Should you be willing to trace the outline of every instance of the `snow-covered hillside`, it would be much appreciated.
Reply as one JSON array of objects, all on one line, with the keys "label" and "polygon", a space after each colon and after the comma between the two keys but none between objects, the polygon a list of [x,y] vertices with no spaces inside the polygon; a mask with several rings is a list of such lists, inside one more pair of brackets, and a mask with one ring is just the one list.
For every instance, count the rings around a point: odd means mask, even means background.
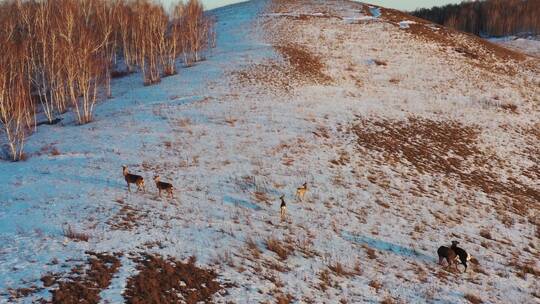
[{"label": "snow-covered hillside", "polygon": [[[79,127],[68,114],[60,125],[42,126],[29,138],[26,162],[0,162],[0,303],[71,302],[67,299],[91,295],[95,303],[151,303],[157,296],[145,292],[145,285],[168,296],[160,303],[210,301],[220,303],[540,303],[540,62],[537,58],[507,50],[477,38],[440,27],[393,10],[347,1],[269,1],[257,0],[216,9],[218,42],[206,60],[154,86],[143,87],[137,74],[113,81],[113,99],[97,106],[95,122]],[[474,258],[465,274],[438,266],[437,248],[456,239]],[[147,193],[127,192],[121,165],[145,177]],[[156,174],[176,186],[175,199],[159,198],[152,177]],[[304,200],[297,199],[294,192],[305,182],[309,186]],[[287,219],[280,220],[280,195],[287,203]]]}]

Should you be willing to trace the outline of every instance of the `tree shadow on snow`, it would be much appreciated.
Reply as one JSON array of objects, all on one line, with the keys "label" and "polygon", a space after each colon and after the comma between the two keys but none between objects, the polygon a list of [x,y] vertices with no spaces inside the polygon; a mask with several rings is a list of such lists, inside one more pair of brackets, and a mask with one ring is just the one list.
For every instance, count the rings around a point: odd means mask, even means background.
[{"label": "tree shadow on snow", "polygon": [[223,196],[223,202],[226,203],[231,204],[236,206],[240,206],[246,208],[254,210],[261,210],[262,208],[256,204],[252,202],[245,200],[229,196],[225,196],[224,198]]},{"label": "tree shadow on snow", "polygon": [[[110,178],[102,178],[90,176],[77,176],[78,181],[96,186],[97,185],[102,187],[119,188],[127,190],[127,185],[125,181],[124,180],[123,176],[121,176],[117,178],[114,177]],[[148,188],[148,184],[149,180],[145,178],[146,188]],[[132,192],[134,187],[135,190],[136,189],[136,185],[132,185]]]},{"label": "tree shadow on snow", "polygon": [[347,240],[357,244],[363,244],[380,251],[385,251],[393,253],[404,257],[408,257],[426,262],[438,262],[434,256],[429,256],[418,251],[401,245],[395,244],[361,235],[355,235],[351,233],[344,231],[342,233],[342,237]]}]

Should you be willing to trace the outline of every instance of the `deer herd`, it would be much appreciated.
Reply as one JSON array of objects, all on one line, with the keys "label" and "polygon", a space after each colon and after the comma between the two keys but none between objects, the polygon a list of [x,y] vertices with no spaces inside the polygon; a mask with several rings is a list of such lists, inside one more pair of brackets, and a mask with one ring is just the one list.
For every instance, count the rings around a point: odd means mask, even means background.
[{"label": "deer herd", "polygon": [[[456,271],[458,271],[457,264],[462,264],[465,268],[465,273],[467,269],[467,262],[471,261],[471,256],[463,249],[457,246],[460,243],[457,241],[451,241],[452,245],[450,247],[444,246],[440,246],[437,252],[439,259],[439,265],[441,265],[445,259],[447,263],[447,268],[453,265]],[[145,183],[144,178],[140,175],[129,173],[128,166],[122,166],[123,171],[122,171],[127,185],[128,191],[131,191],[130,185],[134,183],[137,187],[137,191],[141,191],[146,192]],[[174,189],[173,184],[166,182],[162,182],[159,175],[154,175],[154,181],[158,192],[158,196],[161,197],[162,191],[166,192],[171,199],[175,197],[173,193]],[[279,198],[280,202],[280,213],[281,221],[285,221],[287,214],[287,205],[285,201],[285,195],[281,195]],[[295,198],[302,202],[308,190],[308,185],[306,181],[302,186],[297,188]]]},{"label": "deer herd", "polygon": [[[131,193],[130,184],[135,184],[137,187],[137,191],[141,191],[146,192],[145,182],[143,177],[139,175],[129,173],[127,166],[122,166],[123,170],[123,175],[127,184],[128,189]],[[167,192],[170,198],[174,198],[173,191],[173,185],[170,183],[160,181],[160,176],[155,174],[154,179],[155,183],[158,190],[158,196],[161,197],[161,192],[163,191]]]}]

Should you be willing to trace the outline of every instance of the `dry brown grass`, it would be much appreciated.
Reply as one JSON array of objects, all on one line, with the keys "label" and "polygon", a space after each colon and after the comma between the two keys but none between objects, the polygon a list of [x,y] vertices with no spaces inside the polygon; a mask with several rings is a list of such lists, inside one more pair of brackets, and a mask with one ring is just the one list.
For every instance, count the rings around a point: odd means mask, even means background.
[{"label": "dry brown grass", "polygon": [[339,153],[339,157],[336,159],[331,160],[330,163],[335,165],[344,166],[350,163],[350,156],[347,151],[340,151]]},{"label": "dry brown grass", "polygon": [[333,283],[330,273],[328,269],[323,269],[319,274],[319,281],[320,279],[319,288],[323,291],[325,291],[334,284]]},{"label": "dry brown grass", "polygon": [[512,260],[508,263],[508,267],[513,267],[516,271],[516,275],[520,278],[524,280],[526,280],[528,274],[533,276],[537,278],[540,277],[540,269],[537,269],[534,261],[522,262],[521,262],[516,259]]},{"label": "dry brown grass", "polygon": [[388,296],[389,297],[385,297],[380,303],[381,304],[392,304],[396,303],[393,298]]},{"label": "dry brown grass", "polygon": [[249,238],[247,238],[246,241],[246,245],[249,251],[255,259],[261,258],[260,257],[261,253],[262,253],[253,239]]},{"label": "dry brown grass", "polygon": [[82,241],[86,242],[88,241],[90,237],[89,234],[82,232],[78,232],[74,230],[71,226],[72,225],[68,225],[63,228],[63,232],[64,236],[72,240],[77,241]]},{"label": "dry brown grass", "polygon": [[513,202],[511,210],[516,213],[523,215],[528,215],[527,208],[534,207],[535,202],[540,201],[540,192],[531,185],[525,184],[513,175],[505,182],[501,181],[496,169],[505,170],[505,161],[492,154],[481,149],[479,145],[479,130],[477,126],[466,126],[457,121],[437,121],[413,116],[405,120],[369,119],[363,119],[351,129],[357,137],[357,142],[360,147],[380,153],[376,160],[381,163],[392,164],[397,161],[407,166],[412,165],[420,174],[441,174],[453,179],[457,177],[461,183],[473,189],[480,189],[489,196],[505,196]]},{"label": "dry brown grass", "polygon": [[502,109],[510,112],[516,114],[518,113],[518,106],[514,104],[510,103],[503,103],[505,104],[501,104],[500,107]]},{"label": "dry brown grass", "polygon": [[291,244],[287,244],[278,240],[274,238],[270,237],[265,241],[266,247],[268,250],[272,251],[277,254],[280,260],[286,260],[290,254],[292,254],[294,250]]},{"label": "dry brown grass", "polygon": [[[129,278],[127,282],[126,290],[124,296],[126,303],[153,303],[155,304],[181,303],[193,304],[202,302],[206,303],[210,303],[213,295],[224,288],[222,285],[217,282],[217,274],[212,270],[200,268],[195,265],[196,261],[195,257],[190,257],[186,263],[171,258],[165,259],[160,256],[154,255],[142,255],[144,256],[137,260],[139,273]],[[178,283],[183,281],[183,285]]]},{"label": "dry brown grass", "polygon": [[275,62],[270,62],[251,65],[239,71],[235,71],[231,73],[231,77],[237,81],[240,85],[248,87],[256,86],[261,88],[265,92],[269,93],[276,92],[274,93],[283,92],[290,92],[293,87],[290,78],[291,72],[290,68],[281,63]]},{"label": "dry brown grass", "polygon": [[482,299],[472,294],[468,293],[464,295],[464,298],[468,300],[470,303],[475,304],[479,304],[484,303]]},{"label": "dry brown grass", "polygon": [[100,292],[108,287],[114,275],[118,270],[121,264],[118,255],[112,255],[103,253],[85,252],[90,256],[87,261],[90,268],[86,269],[81,265],[77,266],[72,269],[72,273],[66,278],[60,280],[60,276],[55,276],[47,275],[42,278],[43,283],[50,286],[58,284],[57,288],[51,290],[52,295],[52,299],[51,303],[55,304],[68,303],[98,303],[100,300]]},{"label": "dry brown grass", "polygon": [[295,298],[291,295],[290,294],[286,294],[286,295],[281,294],[276,296],[276,304],[286,304],[293,303],[293,302]]},{"label": "dry brown grass", "polygon": [[361,265],[359,261],[357,261],[354,266],[353,268],[354,274],[359,276],[363,274],[363,270]]},{"label": "dry brown grass", "polygon": [[54,274],[46,274],[41,277],[40,281],[42,281],[44,287],[49,287],[56,283],[57,278],[56,277]]},{"label": "dry brown grass", "polygon": [[331,82],[331,78],[324,73],[325,67],[321,59],[308,51],[299,45],[291,44],[287,44],[289,45],[275,46],[276,49],[290,65],[295,73],[291,76],[298,80],[303,80],[311,82],[316,82],[322,84],[326,84]]},{"label": "dry brown grass", "polygon": [[347,270],[340,262],[336,262],[329,265],[328,268],[333,271],[336,275],[346,277],[350,277],[354,275],[355,273],[355,272]]},{"label": "dry brown grass", "polygon": [[366,253],[369,259],[373,260],[377,258],[377,255],[375,250],[369,247],[364,248],[366,249]]},{"label": "dry brown grass", "polygon": [[260,191],[255,191],[253,194],[254,199],[259,202],[264,203],[270,204],[271,199],[268,196],[266,192]]},{"label": "dry brown grass", "polygon": [[61,154],[60,150],[56,147],[53,147],[50,152],[50,155],[53,156],[57,156],[61,155]]},{"label": "dry brown grass", "polygon": [[0,293],[0,296],[6,296],[7,298],[6,300],[11,302],[14,303],[19,303],[19,299],[23,299],[42,290],[42,289],[34,285],[33,285],[29,287],[24,287],[13,289],[15,288],[7,288],[7,293]]},{"label": "dry brown grass", "polygon": [[[382,18],[397,26],[404,20],[410,20],[416,22],[416,24],[410,24],[409,28],[404,30],[413,35],[417,39],[436,43],[444,47],[454,49],[455,53],[462,54],[467,60],[467,62],[477,67],[490,71],[507,73],[512,75],[516,73],[514,67],[505,63],[512,62],[522,62],[527,58],[523,54],[505,48],[471,34],[464,33],[448,28],[440,26],[438,30],[431,29],[430,22],[425,20],[394,9],[381,8]],[[506,64],[495,64],[497,63],[504,63]]]},{"label": "dry brown grass", "polygon": [[376,290],[377,294],[379,291],[383,286],[381,282],[377,280],[371,280],[368,285]]},{"label": "dry brown grass", "polygon": [[[439,122],[411,116],[408,120],[401,121],[379,120],[363,120],[352,129],[358,137],[358,144],[368,149],[383,152],[388,160],[391,156],[398,158],[404,158],[421,172],[440,173],[456,171],[462,167],[462,160],[482,153],[476,146],[478,133],[477,129],[472,127],[463,127],[459,122],[451,121]],[[456,157],[448,157],[448,151],[453,151]]]},{"label": "dry brown grass", "polygon": [[486,239],[491,240],[492,240],[492,237],[490,231],[486,229],[483,229],[479,232],[480,236],[481,236]]},{"label": "dry brown grass", "polygon": [[134,207],[125,204],[122,199],[122,202],[116,201],[122,206],[118,212],[107,221],[107,222],[113,230],[121,230],[128,231],[133,229],[139,226],[140,222],[143,217],[143,215],[140,210]]}]

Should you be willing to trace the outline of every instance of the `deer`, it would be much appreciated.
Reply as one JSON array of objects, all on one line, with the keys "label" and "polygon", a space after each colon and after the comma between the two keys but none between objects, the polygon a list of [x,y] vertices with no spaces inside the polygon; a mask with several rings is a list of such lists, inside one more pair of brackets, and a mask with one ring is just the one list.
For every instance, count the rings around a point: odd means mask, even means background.
[{"label": "deer", "polygon": [[302,201],[308,189],[307,188],[307,182],[305,182],[302,186],[297,188],[296,193],[296,197],[298,198]]},{"label": "deer", "polygon": [[173,195],[173,190],[174,188],[172,184],[170,183],[160,181],[160,177],[159,175],[155,175],[154,178],[155,183],[158,190],[158,196],[161,197],[161,192],[163,191],[167,192],[170,196],[171,200],[174,196]]},{"label": "deer", "polygon": [[135,184],[137,187],[137,191],[141,190],[145,193],[145,184],[144,179],[142,176],[134,174],[129,173],[128,168],[128,167],[124,165],[122,166],[123,170],[123,174],[128,187],[128,191],[131,192],[130,188],[130,184]]},{"label": "deer", "polygon": [[458,270],[457,267],[456,263],[455,263],[457,255],[453,249],[445,246],[440,246],[437,251],[437,252],[439,259],[439,265],[442,265],[444,259],[445,260],[446,258],[447,264],[447,268],[453,265],[454,265],[455,269]]},{"label": "deer", "polygon": [[465,250],[457,246],[460,243],[457,241],[452,241],[452,245],[451,245],[450,249],[454,251],[456,255],[455,260],[455,262],[460,263],[465,267],[464,273],[465,272],[467,271],[467,262],[471,260],[472,258]]},{"label": "deer", "polygon": [[280,209],[281,220],[283,221],[285,219],[286,215],[287,208],[286,205],[284,198],[284,196],[283,194],[280,198],[281,202]]}]

